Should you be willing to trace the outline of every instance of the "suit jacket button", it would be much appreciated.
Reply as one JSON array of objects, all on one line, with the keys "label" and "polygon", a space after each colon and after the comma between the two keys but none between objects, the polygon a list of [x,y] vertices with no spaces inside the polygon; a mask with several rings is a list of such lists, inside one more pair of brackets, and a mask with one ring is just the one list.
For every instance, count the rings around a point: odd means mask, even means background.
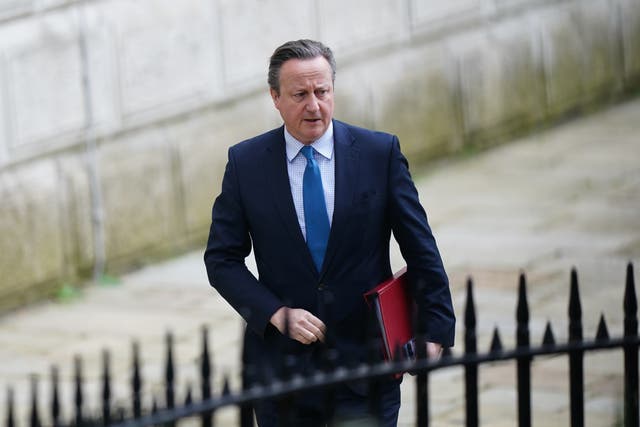
[{"label": "suit jacket button", "polygon": [[324,283],[320,283],[317,288],[320,292],[321,291],[325,289],[326,289],[326,285]]}]

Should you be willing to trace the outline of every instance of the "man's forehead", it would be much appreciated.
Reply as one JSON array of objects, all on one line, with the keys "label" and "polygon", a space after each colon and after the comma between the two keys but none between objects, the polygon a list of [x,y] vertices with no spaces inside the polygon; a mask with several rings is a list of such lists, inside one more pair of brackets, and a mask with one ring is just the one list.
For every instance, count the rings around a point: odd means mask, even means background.
[{"label": "man's forehead", "polygon": [[307,86],[305,85],[313,84],[314,86],[329,85],[331,84],[331,79],[321,74],[311,75],[295,75],[290,78],[290,83],[293,85],[302,85]]},{"label": "man's forehead", "polygon": [[299,73],[291,73],[283,75],[282,83],[297,87],[306,87],[310,86],[317,87],[326,87],[331,86],[331,78],[329,74],[322,72],[301,72]]}]

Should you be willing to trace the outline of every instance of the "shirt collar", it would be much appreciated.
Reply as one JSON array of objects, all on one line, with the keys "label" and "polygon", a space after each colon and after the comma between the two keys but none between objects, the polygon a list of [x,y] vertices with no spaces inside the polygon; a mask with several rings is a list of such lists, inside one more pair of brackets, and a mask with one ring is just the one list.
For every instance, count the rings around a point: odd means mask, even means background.
[{"label": "shirt collar", "polygon": [[[316,151],[329,160],[332,158],[333,150],[333,121],[331,121],[329,126],[323,135],[311,144],[311,145]],[[303,144],[292,136],[288,131],[285,125],[284,131],[284,135],[286,147],[286,152],[289,163],[297,156],[304,144]]]}]

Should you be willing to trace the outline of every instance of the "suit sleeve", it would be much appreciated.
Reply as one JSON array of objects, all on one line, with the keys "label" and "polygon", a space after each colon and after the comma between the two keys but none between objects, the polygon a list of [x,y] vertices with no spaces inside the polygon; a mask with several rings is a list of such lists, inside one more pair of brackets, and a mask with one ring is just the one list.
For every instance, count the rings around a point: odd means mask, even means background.
[{"label": "suit sleeve", "polygon": [[419,311],[418,320],[427,340],[447,346],[454,346],[455,319],[447,276],[435,240],[428,223],[426,214],[419,200],[418,194],[408,169],[408,162],[401,152],[398,140],[394,135],[391,150],[389,170],[390,219],[393,232],[407,265],[407,275]]},{"label": "suit sleeve", "polygon": [[242,201],[240,184],[233,149],[231,147],[223,179],[221,192],[214,202],[212,210],[212,221],[207,246],[204,256],[209,282],[222,296],[246,321],[248,326],[260,336],[264,335],[266,328],[270,326],[270,318],[283,304],[269,289],[262,285],[248,269],[244,260],[251,252],[251,242],[248,225]]}]

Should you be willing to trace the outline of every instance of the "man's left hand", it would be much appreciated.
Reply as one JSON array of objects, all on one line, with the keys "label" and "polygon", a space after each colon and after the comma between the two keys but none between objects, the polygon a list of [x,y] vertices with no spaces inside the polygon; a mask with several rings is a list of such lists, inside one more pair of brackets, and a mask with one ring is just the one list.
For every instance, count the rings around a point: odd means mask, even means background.
[{"label": "man's left hand", "polygon": [[437,360],[441,356],[442,352],[442,345],[438,343],[432,342],[426,342],[427,352],[427,356],[429,359],[433,359]]}]

